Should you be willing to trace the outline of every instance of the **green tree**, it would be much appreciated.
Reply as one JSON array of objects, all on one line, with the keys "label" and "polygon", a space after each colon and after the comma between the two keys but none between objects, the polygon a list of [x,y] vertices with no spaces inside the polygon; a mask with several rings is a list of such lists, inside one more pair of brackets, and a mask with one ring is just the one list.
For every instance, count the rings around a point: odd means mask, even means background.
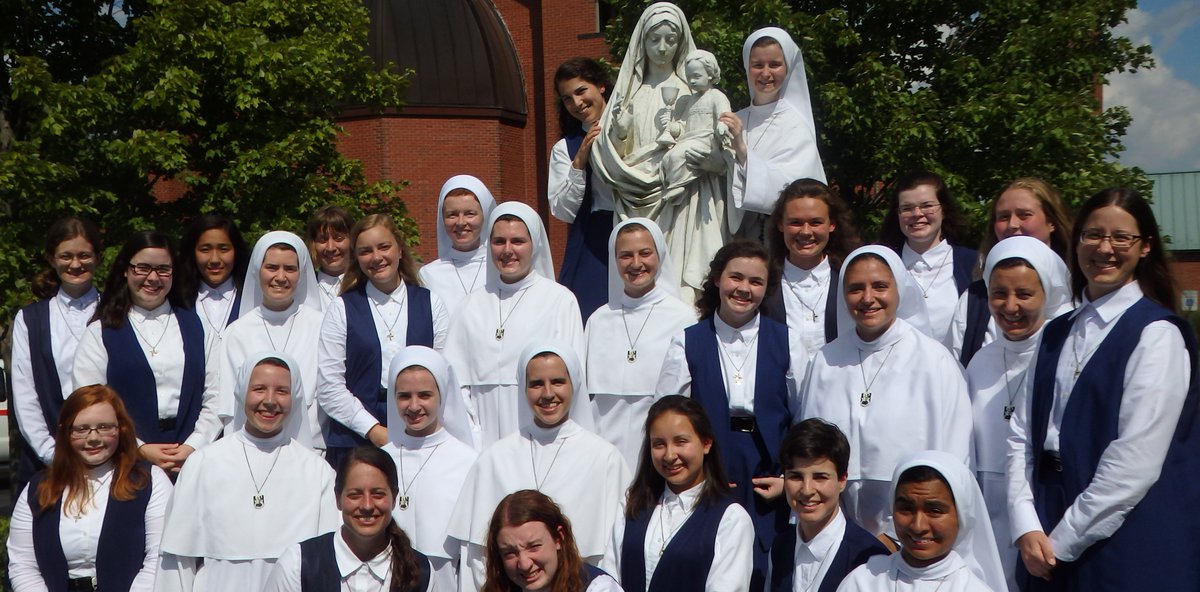
[{"label": "green tree", "polygon": [[[1139,47],[1112,32],[1136,0],[899,0],[884,2],[849,2],[829,0],[679,0],[689,18],[697,46],[711,50],[719,57],[732,104],[742,106],[749,104],[741,58],[741,43],[752,30],[769,25],[784,27],[801,47],[808,71],[821,153],[831,183],[837,184],[868,231],[877,228],[889,183],[909,169],[924,168],[941,174],[972,213],[976,231],[980,233],[987,203],[1009,179],[1034,175],[1054,183],[1073,204],[1106,186],[1127,185],[1148,192],[1151,186],[1141,169],[1124,167],[1115,161],[1131,117],[1125,107],[1102,107],[1098,90],[1112,73],[1153,66],[1148,45]],[[615,56],[623,56],[633,28],[647,1],[613,0],[617,14],[606,31]]]},{"label": "green tree", "polygon": [[44,230],[55,217],[76,213],[93,217],[114,244],[136,229],[155,227],[174,233],[182,220],[197,213],[215,211],[228,214],[252,237],[270,228],[299,229],[308,213],[324,202],[393,213],[412,226],[396,196],[400,182],[366,183],[361,164],[338,153],[336,116],[343,105],[400,106],[406,76],[378,66],[363,52],[368,30],[368,13],[358,0],[150,0],[113,35],[130,40],[88,73],[72,77],[36,54],[15,59],[9,97],[24,115],[14,140],[0,155],[0,243],[9,246],[0,257],[0,284],[9,287],[0,304],[4,310],[28,298],[27,283],[38,260]]}]

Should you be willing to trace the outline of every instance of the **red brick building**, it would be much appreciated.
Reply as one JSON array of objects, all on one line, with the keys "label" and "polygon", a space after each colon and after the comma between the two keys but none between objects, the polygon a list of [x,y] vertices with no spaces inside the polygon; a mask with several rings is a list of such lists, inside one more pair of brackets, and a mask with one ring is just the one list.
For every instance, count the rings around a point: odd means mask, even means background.
[{"label": "red brick building", "polygon": [[404,109],[375,116],[348,109],[342,121],[345,132],[340,146],[344,154],[363,161],[369,179],[407,180],[411,185],[401,194],[421,230],[420,256],[427,261],[436,257],[435,229],[437,193],[445,179],[457,173],[473,174],[485,182],[499,201],[520,200],[538,208],[547,222],[556,260],[560,261],[566,226],[550,218],[545,202],[549,149],[558,138],[556,95],[551,76],[559,63],[574,56],[609,57],[601,31],[605,6],[595,0],[555,0],[547,2],[508,0],[438,0],[434,2],[407,0],[366,0],[372,19],[368,52],[379,60],[389,60],[413,71]]}]

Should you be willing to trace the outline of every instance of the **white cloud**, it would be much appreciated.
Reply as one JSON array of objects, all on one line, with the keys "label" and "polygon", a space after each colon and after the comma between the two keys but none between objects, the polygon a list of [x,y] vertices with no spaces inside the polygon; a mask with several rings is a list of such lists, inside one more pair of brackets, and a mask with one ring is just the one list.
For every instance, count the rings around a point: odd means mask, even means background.
[{"label": "white cloud", "polygon": [[[1200,87],[1189,81],[1178,78],[1169,65],[1164,63],[1160,54],[1155,68],[1134,73],[1113,74],[1104,90],[1105,105],[1123,105],[1129,109],[1133,120],[1124,139],[1126,150],[1120,157],[1121,163],[1140,167],[1149,172],[1168,172],[1200,170]],[[1129,37],[1137,44],[1151,43],[1151,34],[1160,39],[1156,48],[1161,48],[1174,42],[1184,30],[1200,18],[1200,7],[1185,0],[1155,14],[1136,9],[1129,11],[1129,23],[1119,28],[1118,33]]]}]

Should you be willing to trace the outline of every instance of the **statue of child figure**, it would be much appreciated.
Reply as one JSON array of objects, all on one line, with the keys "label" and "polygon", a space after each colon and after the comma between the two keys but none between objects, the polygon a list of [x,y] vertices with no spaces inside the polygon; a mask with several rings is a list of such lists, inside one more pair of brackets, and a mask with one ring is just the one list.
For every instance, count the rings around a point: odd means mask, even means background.
[{"label": "statue of child figure", "polygon": [[732,163],[731,136],[727,126],[719,120],[720,113],[729,111],[731,105],[725,94],[713,87],[720,82],[720,69],[714,54],[705,50],[694,50],[685,57],[685,76],[691,94],[679,97],[672,114],[663,113],[665,132],[658,142],[665,145],[675,144],[666,151],[661,164],[660,173],[664,189],[664,200],[685,194],[683,188],[700,177],[697,169],[717,173],[723,172]]}]

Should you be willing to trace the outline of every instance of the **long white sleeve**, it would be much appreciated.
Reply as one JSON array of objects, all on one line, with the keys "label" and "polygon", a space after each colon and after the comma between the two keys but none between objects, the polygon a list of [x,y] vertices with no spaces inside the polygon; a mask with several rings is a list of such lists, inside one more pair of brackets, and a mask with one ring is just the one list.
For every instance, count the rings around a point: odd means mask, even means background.
[{"label": "long white sleeve", "polygon": [[552,146],[548,175],[548,201],[550,205],[552,215],[560,220],[569,224],[573,222],[584,199],[586,187],[586,171],[574,168],[572,160],[569,156],[565,139],[561,139]]},{"label": "long white sleeve", "polygon": [[99,321],[93,321],[87,327],[81,338],[76,354],[72,377],[74,384],[82,386],[107,383],[107,375],[108,353],[104,346],[101,333],[102,329]]},{"label": "long white sleeve", "polygon": [[346,384],[346,347],[347,325],[344,299],[338,298],[333,301],[325,315],[321,330],[318,348],[318,376],[317,399],[319,405],[332,420],[337,421],[364,437],[371,428],[379,422],[361,403],[348,388]]},{"label": "long white sleeve", "polygon": [[[1026,380],[1014,401],[1014,413],[1010,421],[1010,432],[1007,441],[1008,446],[1006,472],[1009,518],[1014,542],[1028,532],[1043,530],[1036,511],[1032,491],[1032,480],[1033,472],[1036,468],[1037,458],[1028,437],[1032,385],[1034,380]],[[1039,359],[1036,351],[1027,371],[1031,376],[1035,371]]]},{"label": "long white sleeve", "polygon": [[43,579],[34,554],[32,526],[32,513],[27,500],[29,490],[28,485],[20,494],[13,508],[7,544],[9,559],[8,570],[14,592],[49,592]]},{"label": "long white sleeve", "polygon": [[220,405],[219,386],[219,368],[218,361],[214,355],[211,359],[205,361],[205,379],[200,412],[193,430],[184,443],[196,450],[216,440],[224,427],[224,422],[220,416],[219,409]]},{"label": "long white sleeve", "polygon": [[30,447],[44,463],[50,464],[55,448],[54,438],[45,421],[32,374],[32,365],[28,330],[23,313],[17,313],[13,323],[11,349],[12,406],[17,416],[19,429]]},{"label": "long white sleeve", "polygon": [[673,394],[690,396],[690,388],[692,380],[686,359],[685,342],[685,334],[681,332],[672,339],[665,356],[661,373],[655,391],[660,395],[668,395]]}]

